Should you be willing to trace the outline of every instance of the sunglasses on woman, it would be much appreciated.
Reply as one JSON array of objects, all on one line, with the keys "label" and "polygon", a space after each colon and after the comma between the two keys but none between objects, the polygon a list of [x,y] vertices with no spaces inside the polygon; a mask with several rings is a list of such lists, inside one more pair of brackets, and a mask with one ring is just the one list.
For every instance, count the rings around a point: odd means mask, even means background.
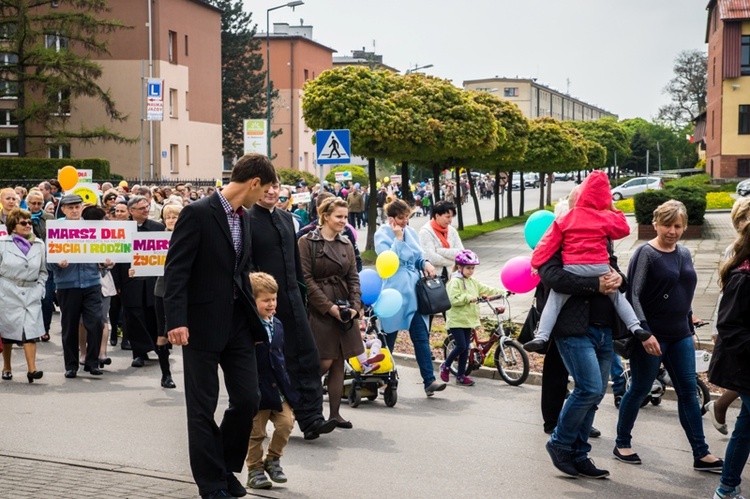
[{"label": "sunglasses on woman", "polygon": [[19,225],[24,226],[31,226],[32,224],[33,223],[29,220],[22,220],[16,223]]},{"label": "sunglasses on woman", "polygon": [[284,196],[280,196],[278,201],[285,202],[290,198]]}]

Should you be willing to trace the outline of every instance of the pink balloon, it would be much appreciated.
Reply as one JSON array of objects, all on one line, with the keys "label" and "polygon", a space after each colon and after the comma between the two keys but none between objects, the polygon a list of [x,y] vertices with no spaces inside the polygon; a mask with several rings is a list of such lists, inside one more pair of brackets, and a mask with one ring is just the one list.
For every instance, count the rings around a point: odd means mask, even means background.
[{"label": "pink balloon", "polygon": [[506,262],[501,271],[500,278],[503,285],[506,289],[514,293],[520,294],[529,292],[536,288],[540,281],[538,274],[532,274],[531,269],[531,257],[527,256],[520,256],[512,258]]}]

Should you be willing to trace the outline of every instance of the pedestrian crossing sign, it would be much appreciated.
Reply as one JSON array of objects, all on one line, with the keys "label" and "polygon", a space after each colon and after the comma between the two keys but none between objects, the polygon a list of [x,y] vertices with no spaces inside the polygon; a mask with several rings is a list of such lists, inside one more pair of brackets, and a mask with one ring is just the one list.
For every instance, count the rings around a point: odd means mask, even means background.
[{"label": "pedestrian crossing sign", "polygon": [[321,165],[332,164],[349,164],[351,161],[351,149],[350,130],[339,129],[337,130],[318,130],[316,133],[316,151],[317,163]]}]

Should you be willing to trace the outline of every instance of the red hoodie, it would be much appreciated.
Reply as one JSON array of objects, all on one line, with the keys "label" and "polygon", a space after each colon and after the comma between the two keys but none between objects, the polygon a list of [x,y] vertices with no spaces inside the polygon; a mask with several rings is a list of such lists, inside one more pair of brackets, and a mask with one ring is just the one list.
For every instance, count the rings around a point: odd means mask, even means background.
[{"label": "red hoodie", "polygon": [[609,255],[607,248],[607,239],[616,240],[629,235],[630,229],[623,213],[619,210],[611,211],[612,197],[608,179],[604,172],[596,170],[591,173],[580,186],[575,207],[554,221],[534,250],[531,263],[532,267],[537,269],[548,260],[562,247],[562,256],[563,264],[609,264]]}]

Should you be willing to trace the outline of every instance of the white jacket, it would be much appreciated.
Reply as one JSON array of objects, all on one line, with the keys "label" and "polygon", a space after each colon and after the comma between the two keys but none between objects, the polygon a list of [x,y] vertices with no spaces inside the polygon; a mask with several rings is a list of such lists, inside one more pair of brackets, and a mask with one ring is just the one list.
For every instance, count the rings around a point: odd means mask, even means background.
[{"label": "white jacket", "polygon": [[0,237],[0,302],[2,306],[0,310],[0,333],[4,339],[22,341],[24,332],[27,340],[42,336],[45,332],[42,316],[41,302],[45,292],[45,285],[48,275],[46,264],[46,252],[44,243],[40,238],[36,238],[26,256],[13,241],[11,235]]},{"label": "white jacket", "polygon": [[435,268],[446,267],[450,270],[454,264],[456,255],[465,248],[455,228],[448,225],[448,238],[449,248],[444,248],[431,226],[429,222],[420,229],[419,236],[420,244],[424,252],[424,257],[432,263]]}]

